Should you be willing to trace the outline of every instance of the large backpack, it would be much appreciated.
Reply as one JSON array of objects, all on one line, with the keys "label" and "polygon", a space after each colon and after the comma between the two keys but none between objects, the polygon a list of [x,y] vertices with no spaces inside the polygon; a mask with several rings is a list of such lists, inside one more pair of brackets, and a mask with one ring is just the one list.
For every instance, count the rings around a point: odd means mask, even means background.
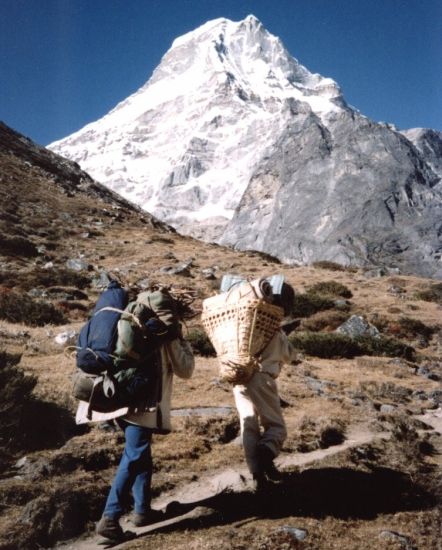
[{"label": "large backpack", "polygon": [[94,315],[82,329],[80,333],[77,357],[77,365],[83,374],[77,375],[74,384],[74,396],[78,399],[89,402],[89,418],[92,410],[99,412],[111,412],[126,406],[134,410],[154,410],[161,399],[162,389],[162,373],[160,347],[166,341],[174,337],[171,330],[146,303],[131,302],[122,310],[121,306],[127,299],[127,292],[114,285],[102,294],[94,310]]},{"label": "large backpack", "polygon": [[101,294],[93,311],[92,316],[81,329],[77,344],[77,356],[76,360],[78,368],[87,373],[97,375],[110,369],[113,365],[113,354],[115,346],[117,334],[117,325],[122,313],[128,302],[128,292],[116,281],[111,281],[106,290]]}]

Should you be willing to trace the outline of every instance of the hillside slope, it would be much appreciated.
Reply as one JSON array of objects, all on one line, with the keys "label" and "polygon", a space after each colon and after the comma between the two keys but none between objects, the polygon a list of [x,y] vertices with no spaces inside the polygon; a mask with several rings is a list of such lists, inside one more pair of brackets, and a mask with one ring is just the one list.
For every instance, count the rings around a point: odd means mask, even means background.
[{"label": "hillside slope", "polygon": [[[166,437],[154,437],[154,503],[159,506],[176,499],[187,504],[177,508],[190,514],[170,526],[160,527],[123,546],[128,550],[161,548],[207,550],[286,548],[317,550],[360,550],[374,543],[381,550],[404,547],[435,550],[440,541],[440,484],[442,439],[430,424],[440,416],[442,367],[441,287],[433,281],[417,277],[349,269],[333,263],[321,263],[306,267],[290,267],[262,254],[240,252],[181,236],[124,203],[86,191],[71,186],[72,171],[54,173],[32,161],[35,146],[17,136],[24,149],[0,153],[2,192],[10,198],[11,210],[2,200],[2,243],[16,243],[1,247],[0,294],[0,383],[3,389],[0,422],[0,550],[91,548],[94,522],[98,519],[123,446],[122,436],[110,426],[77,427],[73,421],[76,404],[70,393],[75,361],[65,346],[74,340],[97,297],[105,274],[115,274],[134,291],[154,280],[196,294],[195,308],[218,288],[222,275],[231,272],[254,278],[281,272],[296,290],[295,316],[299,325],[290,336],[299,349],[299,360],[285,367],[278,381],[289,434],[278,462],[284,472],[283,483],[273,486],[261,499],[252,493],[237,435],[238,425],[231,388],[219,381],[216,358],[197,354],[194,378],[175,382],[173,400],[175,432]],[[334,330],[352,315],[362,316],[376,327],[381,337],[362,341],[359,348]],[[199,354],[206,342],[197,316],[184,329]],[[24,297],[38,304],[36,316],[19,315]],[[52,304],[54,319],[34,323],[44,304]],[[72,259],[85,263],[65,264]],[[54,318],[60,310],[65,318]]]}]

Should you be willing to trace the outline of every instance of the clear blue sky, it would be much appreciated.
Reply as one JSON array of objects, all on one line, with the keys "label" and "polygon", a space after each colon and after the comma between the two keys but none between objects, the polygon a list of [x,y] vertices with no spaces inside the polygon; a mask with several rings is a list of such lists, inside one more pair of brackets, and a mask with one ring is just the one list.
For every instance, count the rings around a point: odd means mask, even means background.
[{"label": "clear blue sky", "polygon": [[211,19],[224,17],[237,21],[253,13],[270,32],[280,37],[290,53],[311,71],[333,78],[341,87],[348,102],[373,120],[394,123],[398,128],[427,127],[442,130],[442,0],[0,0],[0,120],[42,144],[64,137],[102,116],[146,82],[175,38]]}]

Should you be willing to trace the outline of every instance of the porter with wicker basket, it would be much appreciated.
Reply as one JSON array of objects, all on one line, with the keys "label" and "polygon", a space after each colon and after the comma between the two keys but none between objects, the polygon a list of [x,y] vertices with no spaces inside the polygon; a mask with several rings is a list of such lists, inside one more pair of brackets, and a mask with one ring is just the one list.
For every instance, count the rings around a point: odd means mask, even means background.
[{"label": "porter with wicker basket", "polygon": [[203,301],[202,323],[217,353],[220,369],[220,377],[224,380],[234,384],[242,384],[247,383],[258,368],[258,357],[268,344],[279,328],[284,314],[283,309],[272,304],[267,300],[259,295],[254,285],[248,281],[234,287],[228,292],[207,299]]}]

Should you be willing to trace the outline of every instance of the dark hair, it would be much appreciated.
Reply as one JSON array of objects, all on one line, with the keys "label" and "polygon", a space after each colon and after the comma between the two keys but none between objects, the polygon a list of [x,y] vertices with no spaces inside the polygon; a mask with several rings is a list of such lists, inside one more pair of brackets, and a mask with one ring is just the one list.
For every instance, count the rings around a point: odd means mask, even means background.
[{"label": "dark hair", "polygon": [[279,294],[275,294],[273,298],[273,303],[279,307],[283,308],[284,312],[284,316],[286,317],[292,314],[294,303],[295,292],[292,286],[285,282],[282,284],[281,293]]}]

